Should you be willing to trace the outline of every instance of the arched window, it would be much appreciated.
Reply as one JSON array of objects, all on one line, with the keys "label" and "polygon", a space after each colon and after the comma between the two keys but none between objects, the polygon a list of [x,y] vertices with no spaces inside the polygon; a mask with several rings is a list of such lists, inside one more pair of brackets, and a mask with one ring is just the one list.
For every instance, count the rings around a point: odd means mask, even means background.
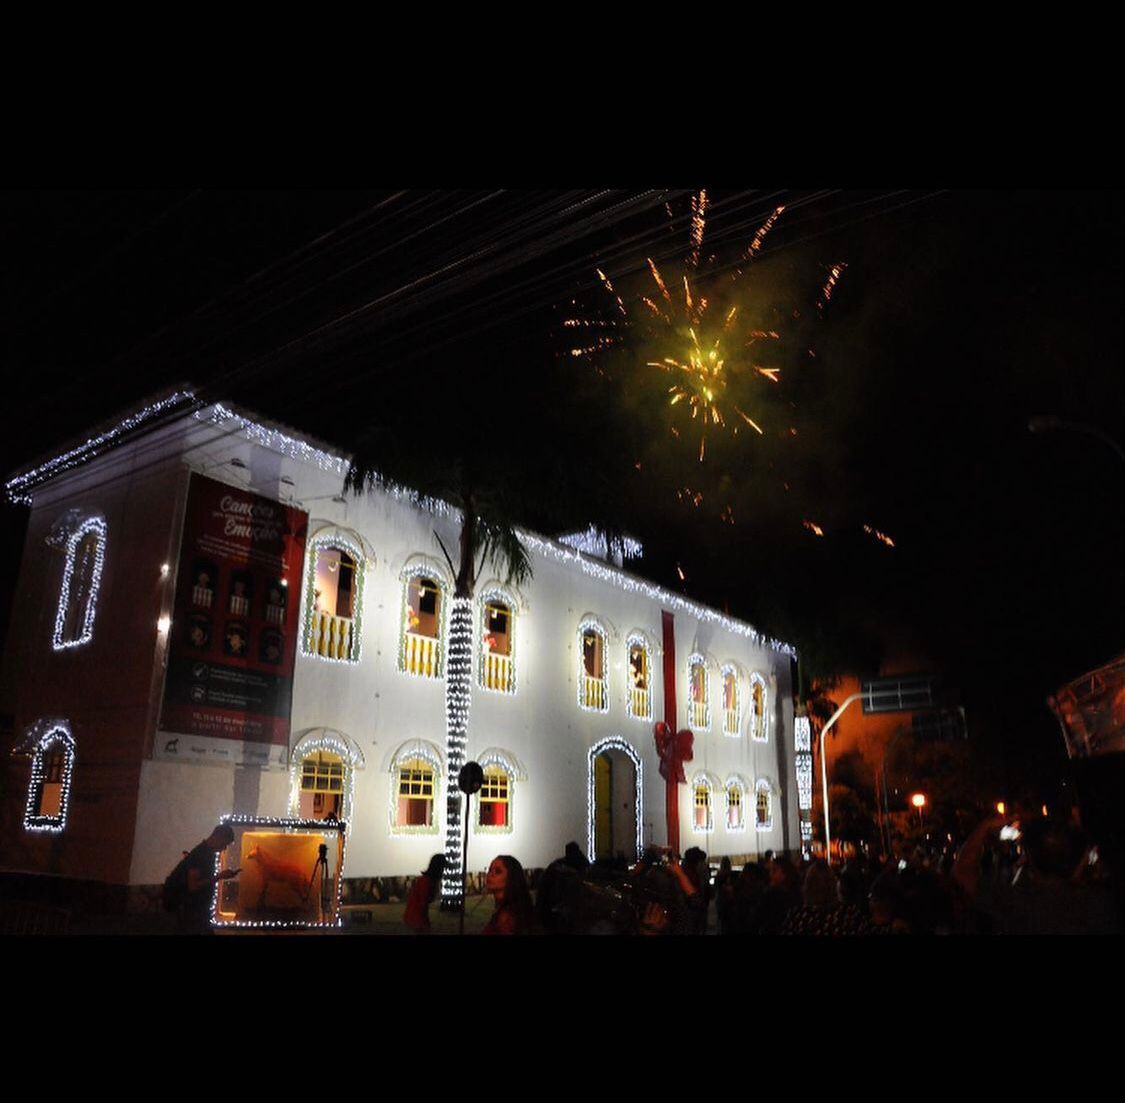
[{"label": "arched window", "polygon": [[688,661],[689,673],[689,727],[695,730],[705,731],[710,729],[709,686],[709,677],[704,657],[697,653],[690,656]]},{"label": "arched window", "polygon": [[365,556],[358,542],[338,531],[316,535],[310,540],[307,552],[306,603],[304,629],[302,635],[302,653],[336,661],[357,662],[360,658],[362,605]]},{"label": "arched window", "polygon": [[645,637],[637,632],[627,638],[627,648],[629,684],[626,708],[627,715],[637,719],[647,721],[652,719],[652,660],[651,649]]},{"label": "arched window", "polygon": [[60,833],[65,830],[75,755],[75,742],[66,721],[51,721],[39,725],[46,730],[27,747],[32,753],[31,774],[24,820],[25,830]]},{"label": "arched window", "polygon": [[713,795],[711,782],[705,774],[698,774],[693,780],[692,786],[693,794],[693,825],[696,830],[702,832],[710,832],[713,827],[712,807],[713,803]]},{"label": "arched window", "polygon": [[403,574],[404,598],[399,670],[418,677],[439,678],[443,675],[443,653],[442,644],[445,609],[445,588],[443,582],[433,569],[420,563]]},{"label": "arched window", "polygon": [[766,831],[772,829],[773,791],[771,783],[766,779],[759,779],[755,784],[756,806],[755,826],[758,831]]},{"label": "arched window", "polygon": [[727,812],[726,822],[728,831],[735,832],[742,832],[745,828],[745,805],[746,785],[737,777],[731,777],[726,782]]},{"label": "arched window", "polygon": [[439,763],[434,757],[415,748],[402,754],[395,762],[392,773],[392,831],[399,834],[418,833],[437,833],[438,829],[435,804],[437,798],[440,773]]},{"label": "arched window", "polygon": [[605,629],[596,620],[588,619],[579,624],[578,635],[579,663],[578,678],[578,703],[582,709],[604,713],[608,711],[608,682],[606,657],[607,637]]},{"label": "arched window", "polygon": [[354,769],[363,763],[362,754],[339,733],[329,729],[315,729],[299,740],[292,753],[291,764],[290,815],[307,820],[325,820],[350,821],[353,815],[354,785]]},{"label": "arched window", "polygon": [[91,517],[80,524],[67,540],[65,562],[53,637],[54,650],[61,650],[82,645],[92,640],[97,598],[104,564],[107,526],[102,517]]},{"label": "arched window", "polygon": [[491,691],[510,694],[515,692],[514,639],[514,601],[500,590],[486,591],[481,597],[482,618],[480,660],[478,674],[481,687]]},{"label": "arched window", "polygon": [[741,704],[739,690],[737,669],[731,664],[727,664],[721,670],[723,702],[723,734],[736,737],[740,734],[740,708]]},{"label": "arched window", "polygon": [[767,709],[768,705],[766,681],[760,673],[754,672],[750,677],[751,716],[750,721],[752,738],[757,741],[768,742],[768,716]]},{"label": "arched window", "polygon": [[493,764],[484,768],[484,781],[478,795],[478,826],[482,828],[499,828],[508,829],[511,825],[510,813],[511,809],[511,776],[501,764]]}]

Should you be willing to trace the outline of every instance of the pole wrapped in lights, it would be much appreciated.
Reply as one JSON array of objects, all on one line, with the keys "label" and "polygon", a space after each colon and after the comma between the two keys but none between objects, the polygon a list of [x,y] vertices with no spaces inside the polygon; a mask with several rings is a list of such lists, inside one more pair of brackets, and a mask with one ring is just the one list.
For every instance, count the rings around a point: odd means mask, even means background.
[{"label": "pole wrapped in lights", "polygon": [[[83,521],[68,538],[66,546],[66,557],[52,641],[53,649],[59,651],[85,644],[92,640],[98,593],[104,566],[107,530],[106,521],[100,516],[92,516]],[[93,557],[85,600],[76,635],[67,636],[67,623],[72,601],[80,600],[81,596],[73,592],[79,549],[87,535],[93,535]]]},{"label": "pole wrapped in lights", "polygon": [[813,762],[811,750],[811,725],[808,716],[796,716],[794,721],[795,772],[797,781],[800,834],[803,856],[808,857],[811,852],[812,830],[811,812],[813,801]]},{"label": "pole wrapped in lights", "polygon": [[[40,720],[30,728],[21,746],[32,753],[31,774],[23,822],[26,831],[60,834],[65,830],[75,758],[75,741],[68,722],[62,719]],[[46,760],[48,752],[56,746],[60,746],[63,757],[59,780],[60,788],[58,811],[48,816],[42,813],[43,788],[46,783]]]},{"label": "pole wrapped in lights", "polygon": [[464,889],[462,878],[462,806],[461,793],[453,783],[465,762],[472,682],[473,619],[471,598],[456,595],[451,602],[448,663],[446,674],[446,753],[448,769],[445,863],[442,879],[442,904],[457,907],[463,905]]},{"label": "pole wrapped in lights", "polygon": [[592,746],[588,752],[587,823],[587,852],[591,861],[595,860],[595,822],[596,804],[595,781],[595,761],[598,756],[609,751],[618,751],[626,755],[633,764],[635,772],[635,791],[636,855],[639,860],[643,852],[643,764],[640,756],[627,740],[615,735],[602,740]]}]

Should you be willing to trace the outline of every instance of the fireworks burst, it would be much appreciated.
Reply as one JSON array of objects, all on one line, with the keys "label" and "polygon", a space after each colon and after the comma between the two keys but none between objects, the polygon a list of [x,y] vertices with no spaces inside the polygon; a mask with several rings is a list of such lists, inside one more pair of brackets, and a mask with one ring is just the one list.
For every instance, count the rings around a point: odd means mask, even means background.
[{"label": "fireworks burst", "polygon": [[563,325],[580,333],[582,340],[570,349],[571,356],[595,361],[606,351],[623,343],[625,331],[639,332],[641,347],[659,352],[643,362],[646,367],[672,376],[667,392],[669,405],[691,411],[691,419],[699,429],[699,461],[705,458],[708,429],[729,431],[733,435],[748,426],[761,436],[763,428],[745,408],[753,379],[778,384],[781,369],[759,362],[768,352],[769,343],[781,339],[777,331],[748,327],[746,303],[738,283],[745,267],[760,253],[765,238],[786,208],[778,206],[760,226],[728,278],[720,281],[700,270],[708,207],[706,189],[692,195],[688,251],[679,279],[667,280],[652,257],[646,258],[652,282],[650,292],[639,294],[632,312],[603,271],[596,272],[613,303],[617,316],[611,320],[570,318]]},{"label": "fireworks burst", "polygon": [[896,546],[893,539],[879,530],[865,523],[863,526],[864,531],[885,545],[892,548]]}]

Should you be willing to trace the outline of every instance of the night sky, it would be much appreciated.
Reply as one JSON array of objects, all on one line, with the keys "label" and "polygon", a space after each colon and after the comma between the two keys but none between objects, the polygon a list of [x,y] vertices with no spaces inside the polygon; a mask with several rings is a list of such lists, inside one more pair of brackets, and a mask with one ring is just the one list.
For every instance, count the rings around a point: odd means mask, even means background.
[{"label": "night sky", "polygon": [[[687,253],[691,189],[536,191],[133,191],[4,193],[0,205],[4,257],[0,328],[7,389],[0,466],[7,473],[167,384],[184,380],[353,451],[395,439],[400,452],[438,426],[449,436],[448,455],[467,449],[539,473],[539,495],[523,494],[519,513],[530,527],[550,532],[581,524],[584,500],[646,542],[642,573],[797,643],[822,670],[847,664],[864,673],[904,655],[940,671],[962,691],[972,743],[1013,777],[1030,777],[1050,796],[1063,760],[1062,738],[1044,700],[1063,683],[1121,652],[1124,462],[1105,444],[1074,432],[1028,433],[1028,416],[1047,413],[1094,426],[1125,444],[1122,331],[1124,206],[1122,193],[841,190],[758,191],[714,185],[703,254],[725,269],[777,204],[787,205],[746,277],[755,304],[777,322],[782,384],[761,399],[762,434],[715,441],[705,465],[668,428],[679,423],[640,373],[608,384],[584,361],[565,355],[563,318],[603,316],[610,303],[595,268],[629,289],[644,280],[646,255],[671,268]],[[22,537],[22,511],[5,505],[0,621],[5,627]],[[848,264],[826,305],[815,306],[830,264]],[[864,523],[892,537],[892,550],[863,531]],[[675,491],[703,488],[700,506]]]}]

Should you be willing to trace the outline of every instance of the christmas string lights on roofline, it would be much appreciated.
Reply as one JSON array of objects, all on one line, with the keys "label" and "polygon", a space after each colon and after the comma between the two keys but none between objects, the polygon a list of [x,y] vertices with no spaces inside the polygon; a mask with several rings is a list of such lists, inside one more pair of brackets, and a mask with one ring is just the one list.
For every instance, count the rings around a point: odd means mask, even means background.
[{"label": "christmas string lights on roofline", "polygon": [[[67,540],[65,565],[52,641],[53,650],[60,651],[82,645],[92,640],[98,593],[104,564],[107,533],[107,524],[102,516],[94,516],[83,521]],[[68,639],[64,638],[68,610],[79,545],[87,533],[95,534],[94,560],[85,607],[82,611],[82,623],[77,637]]]},{"label": "christmas string lights on roofline", "polygon": [[635,772],[636,857],[640,858],[643,852],[643,764],[640,756],[627,740],[615,735],[604,739],[593,745],[588,752],[587,823],[587,855],[591,856],[591,861],[595,860],[595,813],[596,809],[595,786],[595,759],[602,753],[615,750],[625,754],[633,764]]},{"label": "christmas string lights on roofline", "polygon": [[[32,752],[31,773],[23,824],[26,831],[61,834],[65,829],[69,805],[71,782],[76,752],[75,741],[68,722],[61,719],[52,719],[34,724],[28,736],[36,741],[28,747]],[[64,757],[60,778],[61,787],[58,813],[51,816],[41,814],[39,809],[45,777],[45,758],[48,750],[57,743],[61,744]],[[35,738],[35,728],[43,728],[42,734]]]},{"label": "christmas string lights on roofline", "polygon": [[345,477],[350,467],[350,461],[317,448],[298,438],[292,437],[278,429],[265,426],[233,411],[221,403],[216,403],[211,407],[193,412],[193,416],[199,421],[216,425],[233,422],[243,437],[253,443],[270,450],[284,454],[295,460],[313,464],[321,470],[330,472]]},{"label": "christmas string lights on roofline", "polygon": [[610,541],[592,525],[584,531],[567,534],[559,537],[558,543],[571,547],[586,554],[605,559],[609,557],[611,552],[619,552],[623,559],[637,558],[643,555],[643,544],[632,537],[624,536],[618,540]]},{"label": "christmas string lights on roofline", "polygon": [[33,487],[100,454],[124,434],[171,408],[182,403],[196,400],[193,391],[176,391],[164,398],[143,408],[125,418],[114,427],[51,459],[14,477],[4,485],[10,502],[16,504],[31,505],[33,500],[30,492]]}]

